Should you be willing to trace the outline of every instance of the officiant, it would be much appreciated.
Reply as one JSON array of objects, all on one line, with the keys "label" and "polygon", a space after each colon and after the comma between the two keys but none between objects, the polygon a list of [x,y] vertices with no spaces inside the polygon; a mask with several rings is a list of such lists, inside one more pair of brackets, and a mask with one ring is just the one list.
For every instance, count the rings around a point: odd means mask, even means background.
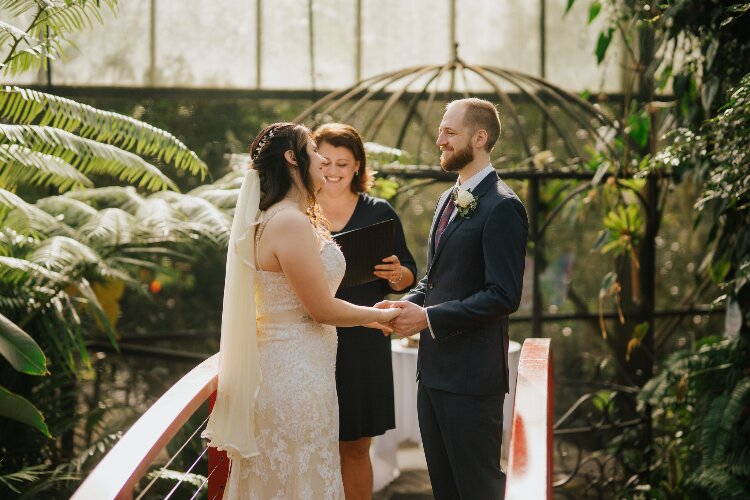
[{"label": "officiant", "polygon": [[[406,245],[402,224],[394,209],[387,201],[367,194],[373,183],[372,176],[366,165],[366,155],[361,137],[353,127],[345,124],[332,123],[321,126],[313,133],[319,152],[327,161],[323,168],[326,183],[317,196],[317,200],[330,224],[332,235],[361,228],[392,219],[395,223],[394,252],[373,268],[373,281],[338,290],[337,297],[355,304],[370,306],[384,299],[387,294],[407,290],[415,283],[416,263]],[[339,445],[346,500],[371,499],[373,477],[369,454],[372,437],[380,435],[395,427],[395,422],[390,339],[379,330],[357,327],[353,328],[338,328],[338,344],[336,377],[340,416]]]}]

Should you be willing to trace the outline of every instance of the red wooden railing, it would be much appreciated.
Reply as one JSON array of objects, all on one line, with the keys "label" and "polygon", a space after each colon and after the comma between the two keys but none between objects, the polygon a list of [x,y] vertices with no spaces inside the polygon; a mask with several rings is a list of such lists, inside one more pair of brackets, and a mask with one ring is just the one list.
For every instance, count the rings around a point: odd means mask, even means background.
[{"label": "red wooden railing", "polygon": [[527,339],[523,345],[520,356],[515,393],[515,398],[510,437],[505,500],[552,499],[552,487],[553,405],[552,354],[550,348],[550,339]]},{"label": "red wooden railing", "polygon": [[[72,496],[72,500],[87,500],[132,499],[134,488],[156,457],[199,407],[207,401],[216,391],[218,367],[218,353],[193,369],[173,386],[143,415],[105,456]],[[211,488],[213,478],[209,478],[209,491]],[[221,475],[221,466],[215,473]],[[217,455],[213,455],[215,460],[222,459]],[[209,462],[209,471],[214,469]]]}]

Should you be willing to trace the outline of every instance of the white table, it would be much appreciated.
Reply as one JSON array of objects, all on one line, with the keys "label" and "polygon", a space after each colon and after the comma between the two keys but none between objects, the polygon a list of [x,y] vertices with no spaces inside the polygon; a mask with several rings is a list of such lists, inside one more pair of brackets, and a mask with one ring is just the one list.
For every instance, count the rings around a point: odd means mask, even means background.
[{"label": "white table", "polygon": [[[417,415],[417,392],[416,373],[418,348],[414,347],[404,347],[399,340],[393,340],[391,345],[393,365],[395,412],[396,428],[388,431],[383,435],[374,438],[370,453],[373,466],[373,491],[378,491],[385,487],[399,475],[397,456],[398,444],[407,440],[421,445],[421,438]],[[510,341],[509,350],[510,394],[505,398],[503,427],[505,435],[503,445],[507,446],[507,433],[510,429],[518,365],[521,346],[518,342]]]}]

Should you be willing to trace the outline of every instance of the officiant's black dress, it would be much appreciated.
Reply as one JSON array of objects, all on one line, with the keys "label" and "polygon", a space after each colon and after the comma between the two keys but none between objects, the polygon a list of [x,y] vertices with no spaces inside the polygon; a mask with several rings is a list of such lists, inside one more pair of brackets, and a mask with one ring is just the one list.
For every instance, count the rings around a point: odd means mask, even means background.
[{"label": "officiant's black dress", "polygon": [[[395,427],[394,399],[390,339],[379,330],[360,327],[338,327],[338,346],[336,366],[336,378],[340,417],[340,441],[350,441],[380,435]],[[416,264],[406,245],[402,224],[395,211],[387,201],[361,193],[351,219],[342,230],[333,234],[353,230],[390,219],[395,219],[395,253],[398,257],[401,265],[409,269],[416,278]],[[387,280],[379,279],[368,283],[338,291],[336,297],[358,305],[371,306],[385,298],[387,294],[392,292]],[[410,283],[405,289],[410,288],[414,283]]]}]

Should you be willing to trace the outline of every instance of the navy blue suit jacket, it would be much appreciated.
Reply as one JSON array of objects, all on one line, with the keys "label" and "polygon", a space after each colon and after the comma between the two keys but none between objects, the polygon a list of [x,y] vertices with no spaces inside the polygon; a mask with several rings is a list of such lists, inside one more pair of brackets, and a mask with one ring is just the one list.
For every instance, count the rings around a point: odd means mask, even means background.
[{"label": "navy blue suit jacket", "polygon": [[446,228],[436,248],[434,243],[437,224],[451,190],[444,192],[437,205],[429,238],[426,276],[403,298],[426,308],[434,339],[429,328],[420,333],[417,377],[425,386],[459,394],[480,395],[502,394],[508,392],[508,368],[507,364],[509,315],[518,309],[521,297],[528,229],[527,215],[524,206],[510,187],[492,172],[471,192],[478,201],[476,211],[467,219],[457,214]]}]

